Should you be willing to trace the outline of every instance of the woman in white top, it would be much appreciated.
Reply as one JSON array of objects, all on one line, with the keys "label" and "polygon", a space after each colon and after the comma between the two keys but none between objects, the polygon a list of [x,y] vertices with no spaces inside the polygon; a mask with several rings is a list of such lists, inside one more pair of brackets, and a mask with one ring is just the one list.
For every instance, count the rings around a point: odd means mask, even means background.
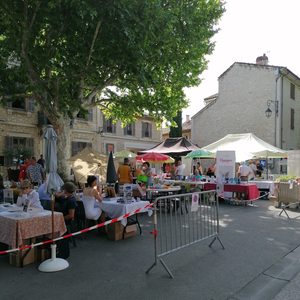
[{"label": "woman in white top", "polygon": [[87,186],[83,191],[83,201],[85,212],[86,218],[92,220],[97,220],[100,218],[102,211],[99,204],[102,201],[101,190],[97,185],[97,178],[94,176],[88,176],[87,181]]},{"label": "woman in white top", "polygon": [[33,189],[29,180],[23,180],[20,185],[21,190],[20,193],[20,194],[17,199],[17,206],[23,206],[23,207],[27,205],[27,209],[30,208],[40,209],[43,210],[39,197],[39,194]]}]

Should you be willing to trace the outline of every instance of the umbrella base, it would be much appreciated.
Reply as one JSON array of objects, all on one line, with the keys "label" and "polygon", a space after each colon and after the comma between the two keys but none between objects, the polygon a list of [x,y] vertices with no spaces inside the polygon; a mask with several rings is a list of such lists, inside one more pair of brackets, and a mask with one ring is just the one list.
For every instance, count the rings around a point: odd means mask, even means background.
[{"label": "umbrella base", "polygon": [[60,258],[56,258],[56,244],[51,244],[51,258],[43,262],[39,265],[39,271],[44,272],[54,272],[63,270],[69,267],[69,263],[65,260]]}]

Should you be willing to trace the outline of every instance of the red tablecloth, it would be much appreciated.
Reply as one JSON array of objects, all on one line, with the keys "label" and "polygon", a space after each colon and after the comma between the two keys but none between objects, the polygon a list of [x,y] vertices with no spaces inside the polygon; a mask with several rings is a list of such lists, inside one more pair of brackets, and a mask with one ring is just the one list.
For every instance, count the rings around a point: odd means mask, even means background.
[{"label": "red tablecloth", "polygon": [[[245,195],[245,199],[248,200],[256,200],[260,195],[260,193],[256,185],[254,184],[224,184],[224,192],[244,193]],[[215,190],[216,188],[216,183],[205,183],[204,186],[204,190]]]}]

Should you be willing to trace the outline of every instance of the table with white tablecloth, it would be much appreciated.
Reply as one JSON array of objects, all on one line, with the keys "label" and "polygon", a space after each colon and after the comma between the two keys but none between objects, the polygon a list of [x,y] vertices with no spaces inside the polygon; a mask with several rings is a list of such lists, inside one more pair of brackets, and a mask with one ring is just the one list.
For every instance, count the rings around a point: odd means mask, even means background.
[{"label": "table with white tablecloth", "polygon": [[[51,234],[52,230],[52,224],[51,211],[43,210],[37,210],[33,209],[26,212],[23,212],[22,208],[15,205],[0,205],[0,242],[8,245],[12,247],[17,247],[23,244],[25,240],[39,236]],[[58,212],[54,212],[54,231],[56,234],[56,236],[60,236],[66,232],[66,228],[64,220],[63,214]]]},{"label": "table with white tablecloth", "polygon": [[[140,213],[147,212],[150,217],[153,213],[151,209],[145,208],[144,207],[151,203],[148,201],[140,201],[136,200],[133,198],[130,200],[126,202],[122,202],[121,198],[115,197],[113,198],[105,198],[100,202],[100,206],[103,211],[105,212],[108,217],[113,218],[117,218],[128,213],[130,213],[138,209],[142,208],[140,212]],[[122,219],[121,224],[125,227],[127,223],[127,219]]]},{"label": "table with white tablecloth", "polygon": [[275,190],[275,186],[274,181],[258,180],[252,180],[248,182],[256,185],[259,190],[264,191],[270,191],[268,192],[272,195],[274,195]]}]

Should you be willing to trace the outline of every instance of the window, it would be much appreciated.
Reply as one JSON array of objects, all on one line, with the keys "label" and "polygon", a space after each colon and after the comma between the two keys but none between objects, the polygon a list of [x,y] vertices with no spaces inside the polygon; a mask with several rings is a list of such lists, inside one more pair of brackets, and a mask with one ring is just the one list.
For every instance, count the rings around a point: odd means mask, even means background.
[{"label": "window", "polygon": [[23,111],[34,112],[34,106],[35,102],[34,99],[28,98],[30,99],[19,98],[11,101],[9,101],[7,102],[7,106],[8,108]]},{"label": "window", "polygon": [[26,103],[25,99],[17,99],[13,101],[9,101],[7,104],[8,107],[12,109],[23,110],[25,111],[26,109]]},{"label": "window", "polygon": [[295,100],[295,85],[291,83],[290,84],[290,98],[294,100]]},{"label": "window", "polygon": [[151,138],[152,136],[152,124],[147,122],[142,122],[142,137],[146,137]]},{"label": "window", "polygon": [[124,135],[128,135],[133,136],[135,135],[135,124],[128,124],[124,129]]},{"label": "window", "polygon": [[116,133],[116,126],[112,121],[112,119],[108,119],[107,121],[104,117],[103,122],[103,131],[107,133]]},{"label": "window", "polygon": [[114,152],[114,144],[106,144],[106,154],[109,154],[110,152]]},{"label": "window", "polygon": [[34,142],[33,138],[18,137],[12,136],[6,136],[5,139],[5,164],[6,166],[10,166],[14,164],[18,159],[30,158],[34,153]]},{"label": "window", "polygon": [[291,113],[290,124],[290,129],[293,130],[294,130],[294,116],[295,112],[294,109],[291,109]]},{"label": "window", "polygon": [[71,155],[73,156],[80,152],[81,151],[85,148],[87,147],[91,147],[92,149],[92,143],[84,142],[72,142]]},{"label": "window", "polygon": [[87,111],[84,111],[82,110],[78,112],[77,117],[79,119],[89,121],[93,121],[93,110],[92,108]]}]

